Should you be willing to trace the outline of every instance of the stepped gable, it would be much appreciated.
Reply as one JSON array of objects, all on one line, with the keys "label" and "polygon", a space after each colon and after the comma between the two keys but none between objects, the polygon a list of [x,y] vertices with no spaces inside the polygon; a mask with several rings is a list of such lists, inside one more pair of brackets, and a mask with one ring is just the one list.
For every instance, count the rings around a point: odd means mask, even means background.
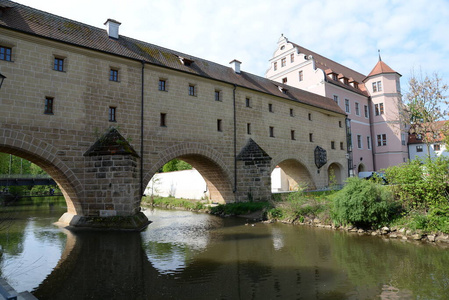
[{"label": "stepped gable", "polygon": [[[0,27],[57,41],[101,52],[120,56],[154,65],[177,70],[187,73],[216,80],[268,94],[345,115],[344,111],[331,99],[288,86],[283,85],[271,80],[245,72],[235,73],[231,67],[226,67],[219,64],[186,54],[120,35],[118,39],[108,37],[106,29],[98,28],[58,16],[7,0],[0,0]],[[284,87],[287,93],[280,91],[279,86]],[[189,62],[183,64],[183,60]]]},{"label": "stepped gable", "polygon": [[262,161],[271,160],[271,158],[255,141],[250,138],[249,139],[247,143],[242,149],[239,154],[238,153],[237,159],[243,161],[252,161],[257,160]]},{"label": "stepped gable", "polygon": [[84,154],[84,156],[92,156],[115,155],[130,155],[136,157],[140,157],[137,153],[124,137],[114,128],[110,128],[107,132],[96,141]]}]

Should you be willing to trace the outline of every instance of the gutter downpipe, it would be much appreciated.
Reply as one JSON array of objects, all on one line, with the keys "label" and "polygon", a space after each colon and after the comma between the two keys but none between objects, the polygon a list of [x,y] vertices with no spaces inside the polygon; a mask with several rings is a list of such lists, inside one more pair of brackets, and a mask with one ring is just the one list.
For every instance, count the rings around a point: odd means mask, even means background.
[{"label": "gutter downpipe", "polygon": [[140,62],[142,63],[141,80],[141,132],[141,142],[140,140],[141,145],[140,150],[141,155],[140,160],[140,194],[142,198],[144,194],[143,179],[143,163],[144,153],[143,155],[144,147],[144,143],[143,145],[144,139],[144,75],[145,61],[143,60]]},{"label": "gutter downpipe", "polygon": [[234,131],[234,177],[234,184],[233,193],[235,194],[237,190],[237,148],[236,143],[237,139],[236,134],[236,88],[237,88],[236,84],[234,84],[233,95],[233,119],[234,125],[233,123]]},{"label": "gutter downpipe", "polygon": [[373,114],[372,109],[373,105],[371,96],[369,96],[368,99],[369,114],[370,124],[371,143],[373,166],[373,171],[375,171],[377,170],[376,166],[375,155],[375,145],[374,140],[375,138],[373,124]]}]

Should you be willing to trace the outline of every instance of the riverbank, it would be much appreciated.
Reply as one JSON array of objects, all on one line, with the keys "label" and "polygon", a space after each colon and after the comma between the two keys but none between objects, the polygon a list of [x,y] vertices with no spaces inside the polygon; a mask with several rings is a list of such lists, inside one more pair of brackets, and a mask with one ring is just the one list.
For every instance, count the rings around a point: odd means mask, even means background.
[{"label": "riverbank", "polygon": [[326,192],[304,193],[277,194],[273,196],[273,200],[269,202],[251,202],[223,204],[219,204],[209,203],[203,200],[196,200],[156,197],[151,200],[150,197],[145,197],[142,202],[143,205],[169,209],[178,209],[212,214],[222,217],[241,217],[247,219],[248,223],[255,223],[260,222],[269,223],[273,223],[277,222],[287,224],[317,227],[344,231],[355,234],[362,235],[367,235],[400,240],[416,242],[425,242],[449,247],[449,234],[442,232],[429,232],[414,228],[415,224],[409,217],[405,216],[399,219],[392,220],[391,223],[376,229],[368,228],[360,228],[352,225],[342,226],[335,225],[332,219],[332,202],[335,195],[334,191]]}]

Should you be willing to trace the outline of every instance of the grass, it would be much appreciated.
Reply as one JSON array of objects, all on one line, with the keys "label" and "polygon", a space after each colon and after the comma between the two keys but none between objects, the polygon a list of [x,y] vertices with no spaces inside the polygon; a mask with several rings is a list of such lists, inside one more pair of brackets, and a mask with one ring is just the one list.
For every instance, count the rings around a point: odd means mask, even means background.
[{"label": "grass", "polygon": [[145,196],[147,197],[143,197],[142,202],[143,205],[154,206],[168,208],[182,208],[193,211],[203,211],[209,208],[203,203],[199,201],[201,200],[180,199],[172,197],[154,197],[153,198]]}]

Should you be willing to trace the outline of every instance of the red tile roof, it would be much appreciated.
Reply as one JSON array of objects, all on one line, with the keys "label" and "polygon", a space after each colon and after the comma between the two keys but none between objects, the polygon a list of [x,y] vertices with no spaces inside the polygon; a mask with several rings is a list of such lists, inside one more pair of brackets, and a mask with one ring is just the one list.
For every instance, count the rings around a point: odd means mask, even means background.
[{"label": "red tile roof", "polygon": [[[105,29],[98,28],[58,16],[7,0],[0,0],[0,26],[2,30],[8,29],[56,41],[128,58],[159,66],[173,69],[195,75],[220,81],[287,99],[297,102],[346,115],[341,108],[331,99],[288,86],[245,72],[237,74],[230,68],[199,58],[121,35],[116,39],[109,38]],[[181,62],[179,57],[194,61],[191,65],[186,65]],[[280,91],[278,85],[289,90],[285,94]],[[350,74],[355,78],[363,75],[356,73],[359,75]]]},{"label": "red tile roof", "polygon": [[315,59],[316,67],[321,69],[328,74],[332,73],[341,74],[348,78],[352,78],[359,83],[359,89],[354,88],[351,86],[346,85],[338,80],[334,80],[328,77],[325,79],[329,82],[362,95],[369,96],[363,83],[363,81],[366,76],[362,74],[336,62],[321,55],[305,48],[297,44],[291,43],[296,47],[300,53],[303,53],[307,56],[311,55]]},{"label": "red tile roof", "polygon": [[396,73],[401,75],[392,69],[385,63],[381,60],[379,60],[375,67],[373,69],[369,74],[364,80],[365,80],[369,77],[381,74],[392,73]]},{"label": "red tile roof", "polygon": [[[442,141],[445,136],[443,130],[444,132],[444,129],[448,128],[448,123],[449,121],[444,120],[442,121],[438,121],[434,123],[433,122],[434,126],[432,130],[436,131],[440,131],[441,130],[443,132],[440,132],[438,138],[434,141],[438,142]],[[424,143],[421,137],[419,140],[417,134],[413,133],[410,133],[408,139],[408,144],[420,144]],[[413,132],[413,129],[410,129],[410,132]],[[425,123],[428,124],[433,124],[431,123]],[[428,133],[429,135],[432,133]]]}]

